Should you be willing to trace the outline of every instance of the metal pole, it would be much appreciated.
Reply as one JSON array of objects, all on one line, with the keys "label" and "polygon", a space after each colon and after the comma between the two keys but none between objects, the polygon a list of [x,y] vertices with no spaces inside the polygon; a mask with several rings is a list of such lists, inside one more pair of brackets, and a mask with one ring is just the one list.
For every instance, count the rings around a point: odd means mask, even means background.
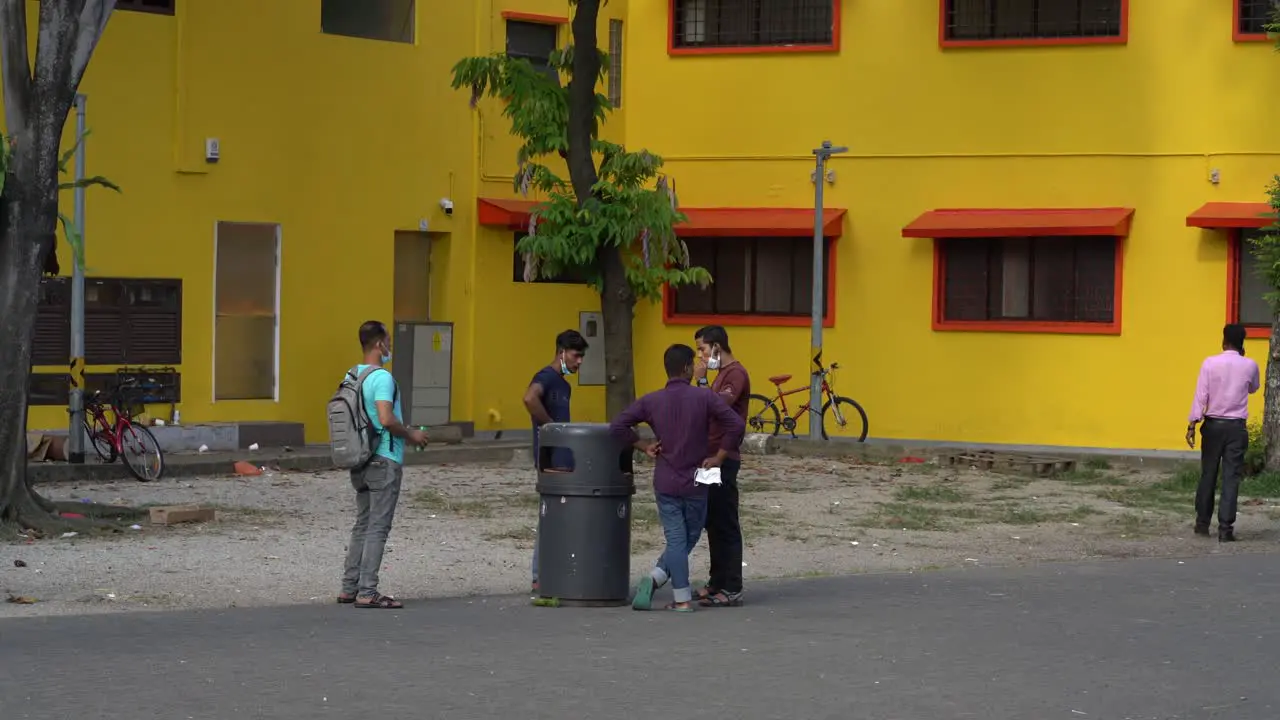
[{"label": "metal pole", "polygon": [[811,326],[811,378],[809,439],[816,441],[821,440],[822,421],[820,413],[822,406],[821,379],[817,373],[819,369],[818,364],[823,344],[823,328],[826,292],[824,262],[825,237],[824,232],[824,186],[826,182],[826,162],[832,155],[847,152],[847,147],[833,147],[831,141],[824,141],[821,147],[812,151],[816,157],[816,170],[814,175],[815,197]]},{"label": "metal pole", "polygon": [[[73,257],[71,304],[71,319],[69,393],[70,419],[67,461],[80,465],[85,459],[84,364],[84,323],[85,281],[83,264]],[[86,157],[84,137],[86,130],[86,96],[78,93],[75,99],[77,147],[75,157],[75,178],[78,184],[86,178]],[[85,240],[85,187],[77,186],[74,191],[74,221],[82,246]]]}]

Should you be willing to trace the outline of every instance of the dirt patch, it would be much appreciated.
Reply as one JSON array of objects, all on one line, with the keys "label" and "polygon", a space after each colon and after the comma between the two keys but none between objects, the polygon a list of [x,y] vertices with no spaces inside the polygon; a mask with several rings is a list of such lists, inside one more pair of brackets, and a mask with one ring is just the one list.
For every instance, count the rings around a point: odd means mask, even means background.
[{"label": "dirt patch", "polygon": [[[1243,486],[1238,532],[1244,542],[1223,546],[1190,533],[1196,470],[1154,471],[1137,466],[1111,467],[1097,459],[1057,477],[1029,477],[915,463],[748,456],[740,476],[748,578],[923,570],[962,565],[988,565],[1091,558],[1248,552],[1269,549],[1280,528],[1280,479],[1252,479]],[[171,608],[332,602],[353,512],[353,497],[345,473],[278,473],[257,478],[192,479],[146,485],[128,482],[58,488],[58,499],[133,504],[207,504],[220,510],[216,524],[144,528],[121,536],[45,540],[29,544],[14,536],[0,547],[0,590],[39,599],[35,606],[0,605],[0,616]],[[382,575],[384,590],[405,597],[517,592],[526,589],[538,507],[532,471],[522,466],[409,467]],[[650,484],[650,469],[641,465],[633,511],[633,572],[649,565],[663,544]],[[706,572],[705,540],[694,557],[695,574]]]}]

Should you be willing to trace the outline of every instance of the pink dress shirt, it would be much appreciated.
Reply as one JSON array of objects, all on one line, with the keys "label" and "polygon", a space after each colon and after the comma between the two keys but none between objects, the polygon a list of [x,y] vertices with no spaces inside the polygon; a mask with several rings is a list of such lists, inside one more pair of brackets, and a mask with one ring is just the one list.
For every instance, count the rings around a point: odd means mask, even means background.
[{"label": "pink dress shirt", "polygon": [[1189,419],[1192,424],[1207,418],[1234,419],[1244,420],[1248,418],[1248,396],[1256,392],[1260,387],[1259,369],[1256,362],[1239,354],[1232,349],[1205,359],[1201,366]]}]

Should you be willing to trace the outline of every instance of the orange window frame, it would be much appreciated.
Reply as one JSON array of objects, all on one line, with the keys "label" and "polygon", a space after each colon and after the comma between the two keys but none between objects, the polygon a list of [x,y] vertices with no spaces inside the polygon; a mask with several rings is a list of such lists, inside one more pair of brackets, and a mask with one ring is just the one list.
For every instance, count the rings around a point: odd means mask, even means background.
[{"label": "orange window frame", "polygon": [[531,23],[553,25],[564,25],[569,23],[569,18],[564,16],[558,16],[524,12],[520,11],[505,10],[501,12],[501,16],[504,20],[526,22]]},{"label": "orange window frame", "polygon": [[[667,325],[710,325],[760,327],[809,327],[812,321],[811,316],[790,316],[735,314],[726,315],[677,313],[675,307],[676,290],[669,285],[664,285],[662,301],[663,322]],[[824,328],[834,328],[836,317],[836,293],[838,236],[828,236],[828,257],[825,273],[826,312],[823,319]]]},{"label": "orange window frame", "polygon": [[1270,40],[1265,33],[1245,33],[1240,30],[1242,0],[1232,0],[1233,9],[1232,20],[1232,41],[1238,43],[1267,42]]},{"label": "orange window frame", "polygon": [[1072,46],[1091,45],[1124,45],[1128,43],[1129,27],[1129,0],[1121,0],[1120,32],[1117,36],[1088,37],[1038,38],[982,39],[949,39],[947,35],[947,10],[948,0],[939,0],[938,39],[941,48],[1004,47]]},{"label": "orange window frame", "polygon": [[670,56],[763,54],[784,53],[810,53],[839,52],[841,43],[841,0],[832,0],[832,41],[826,44],[738,46],[730,47],[677,47],[675,43],[676,7],[676,0],[668,0],[668,26],[667,51]]},{"label": "orange window frame", "polygon": [[[1232,228],[1227,230],[1228,234],[1227,293],[1227,302],[1226,323],[1239,323],[1239,301],[1240,275],[1243,270],[1242,257],[1244,251],[1243,240],[1243,228]],[[1267,325],[1245,325],[1247,338],[1270,338],[1271,326]]]},{"label": "orange window frame", "polygon": [[943,240],[957,240],[954,238],[934,238],[933,243],[933,273],[932,329],[936,331],[1032,333],[1050,334],[1120,335],[1122,327],[1123,270],[1124,260],[1124,236],[1112,236],[1115,243],[1113,316],[1111,323],[989,320],[979,321],[949,321],[945,319],[945,292],[946,262]]}]

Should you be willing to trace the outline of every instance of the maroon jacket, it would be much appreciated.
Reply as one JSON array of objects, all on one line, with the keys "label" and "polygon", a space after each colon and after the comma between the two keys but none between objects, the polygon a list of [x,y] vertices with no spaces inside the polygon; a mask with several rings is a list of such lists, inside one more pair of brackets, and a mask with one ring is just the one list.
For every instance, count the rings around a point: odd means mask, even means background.
[{"label": "maroon jacket", "polygon": [[[743,421],[747,418],[750,389],[749,375],[742,364],[736,360],[719,370],[715,380],[711,386],[711,390],[722,398]],[[709,441],[710,454],[717,452],[722,445],[725,433],[718,423],[713,423]],[[740,459],[739,447],[735,446],[728,456],[732,459]]]}]

